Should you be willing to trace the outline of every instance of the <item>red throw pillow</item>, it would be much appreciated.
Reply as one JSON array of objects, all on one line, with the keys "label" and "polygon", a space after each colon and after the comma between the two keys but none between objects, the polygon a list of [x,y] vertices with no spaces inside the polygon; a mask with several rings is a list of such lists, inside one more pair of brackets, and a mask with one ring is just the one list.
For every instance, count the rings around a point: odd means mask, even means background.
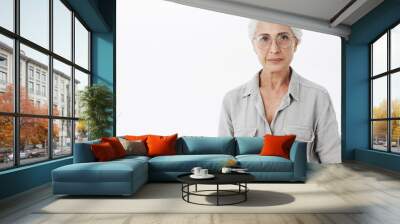
[{"label": "red throw pillow", "polygon": [[260,155],[265,156],[278,156],[283,157],[287,159],[290,159],[290,149],[294,141],[295,141],[296,135],[276,136],[268,134],[264,136],[264,142],[263,147],[260,153]]},{"label": "red throw pillow", "polygon": [[118,138],[114,137],[103,137],[101,140],[101,142],[106,142],[110,143],[110,144],[114,150],[117,157],[118,158],[125,157],[126,155],[126,151],[121,143]]},{"label": "red throw pillow", "polygon": [[103,143],[96,144],[92,144],[91,147],[91,149],[97,161],[107,161],[112,160],[117,158],[117,157],[113,148],[111,144],[107,142],[103,142]]},{"label": "red throw pillow", "polygon": [[155,157],[153,156],[170,155],[175,155],[176,153],[176,142],[178,134],[173,134],[175,135],[167,136],[148,135],[146,142],[148,147],[148,156]]}]

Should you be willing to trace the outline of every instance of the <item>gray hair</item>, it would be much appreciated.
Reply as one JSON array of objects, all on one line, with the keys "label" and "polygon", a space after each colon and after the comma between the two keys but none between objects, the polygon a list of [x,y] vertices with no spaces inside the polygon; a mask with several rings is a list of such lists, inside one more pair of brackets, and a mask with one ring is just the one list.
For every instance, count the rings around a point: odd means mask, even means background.
[{"label": "gray hair", "polygon": [[[253,20],[252,18],[249,22],[248,27],[248,34],[251,41],[254,37],[256,30],[257,23],[261,21]],[[299,43],[301,42],[302,34],[302,29],[297,28],[289,26],[290,27],[292,31]]]}]

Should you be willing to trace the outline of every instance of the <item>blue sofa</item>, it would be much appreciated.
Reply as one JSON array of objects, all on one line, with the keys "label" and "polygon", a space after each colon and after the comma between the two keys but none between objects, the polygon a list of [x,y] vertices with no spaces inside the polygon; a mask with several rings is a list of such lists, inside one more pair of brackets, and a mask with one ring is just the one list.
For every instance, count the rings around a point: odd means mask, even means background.
[{"label": "blue sofa", "polygon": [[306,143],[296,141],[292,146],[289,160],[281,157],[258,155],[263,145],[263,137],[204,137],[187,136],[178,138],[176,146],[177,155],[151,157],[143,156],[128,156],[121,159],[104,162],[96,162],[89,145],[100,142],[94,141],[75,144],[74,163],[52,170],[52,185],[54,194],[83,195],[132,195],[143,185],[147,182],[175,181],[178,175],[189,172],[194,167],[199,166],[208,169],[212,172],[217,172],[231,159],[236,160],[241,167],[247,168],[249,172],[255,176],[256,181],[267,182],[283,181],[288,182],[304,182],[306,178],[307,161],[306,154]]}]

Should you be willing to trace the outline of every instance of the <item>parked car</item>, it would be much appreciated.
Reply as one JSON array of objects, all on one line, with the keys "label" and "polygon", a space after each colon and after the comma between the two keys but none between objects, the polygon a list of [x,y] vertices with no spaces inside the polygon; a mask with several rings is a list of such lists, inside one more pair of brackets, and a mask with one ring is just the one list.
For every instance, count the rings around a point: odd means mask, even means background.
[{"label": "parked car", "polygon": [[[25,151],[21,151],[20,154],[20,159],[26,159],[32,157],[32,154],[30,150],[23,150]],[[9,154],[8,157],[9,161],[12,161],[14,159],[13,154],[14,153]]]}]

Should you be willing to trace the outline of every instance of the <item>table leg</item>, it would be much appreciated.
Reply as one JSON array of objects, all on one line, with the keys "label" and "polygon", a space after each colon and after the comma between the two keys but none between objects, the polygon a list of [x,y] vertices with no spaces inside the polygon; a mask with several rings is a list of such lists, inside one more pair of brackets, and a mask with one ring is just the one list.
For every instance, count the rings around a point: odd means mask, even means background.
[{"label": "table leg", "polygon": [[187,201],[190,202],[189,198],[190,194],[190,184],[188,184],[187,192],[188,190],[187,197]]},{"label": "table leg", "polygon": [[247,185],[247,181],[245,184],[245,201],[247,201],[247,191],[248,193]]},{"label": "table leg", "polygon": [[219,184],[217,184],[217,206],[219,206]]},{"label": "table leg", "polygon": [[184,199],[184,185],[182,182],[181,189],[182,199]]}]

